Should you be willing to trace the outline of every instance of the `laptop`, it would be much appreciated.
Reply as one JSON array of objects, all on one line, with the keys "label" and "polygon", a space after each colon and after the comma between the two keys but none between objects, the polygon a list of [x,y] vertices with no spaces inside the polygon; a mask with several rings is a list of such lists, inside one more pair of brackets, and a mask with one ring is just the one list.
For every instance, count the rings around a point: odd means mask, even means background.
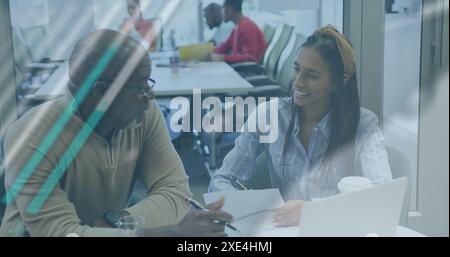
[{"label": "laptop", "polygon": [[341,194],[320,200],[306,203],[302,210],[300,225],[298,229],[298,236],[321,237],[350,237],[381,236],[386,237],[395,236],[401,213],[407,185],[407,178],[403,177],[362,190]]}]

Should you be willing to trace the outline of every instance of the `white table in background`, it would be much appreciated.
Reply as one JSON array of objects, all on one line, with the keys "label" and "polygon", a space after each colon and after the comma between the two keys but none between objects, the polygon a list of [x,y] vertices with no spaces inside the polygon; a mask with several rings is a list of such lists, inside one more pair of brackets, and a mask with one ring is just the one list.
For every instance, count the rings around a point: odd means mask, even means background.
[{"label": "white table in background", "polygon": [[[157,67],[153,65],[151,77],[156,80],[156,85],[154,89],[157,97],[166,97],[184,95],[192,95],[193,89],[201,89],[202,94],[222,94],[226,93],[237,94],[245,94],[251,91],[253,87],[227,64],[223,62],[201,62],[187,67],[179,68],[175,75],[170,67]],[[43,100],[52,99],[64,95],[68,79],[68,63],[66,62],[59,67],[33,96],[34,99],[39,99]]]},{"label": "white table in background", "polygon": [[224,62],[200,62],[200,63],[189,65],[188,67],[178,68],[178,73],[174,74],[171,68],[167,67],[159,67],[153,66],[152,76],[157,82],[155,89],[155,93],[160,96],[192,95],[193,89],[201,89],[202,94],[222,94],[226,93],[237,94],[245,94],[253,90],[253,86],[244,79],[232,68]]}]

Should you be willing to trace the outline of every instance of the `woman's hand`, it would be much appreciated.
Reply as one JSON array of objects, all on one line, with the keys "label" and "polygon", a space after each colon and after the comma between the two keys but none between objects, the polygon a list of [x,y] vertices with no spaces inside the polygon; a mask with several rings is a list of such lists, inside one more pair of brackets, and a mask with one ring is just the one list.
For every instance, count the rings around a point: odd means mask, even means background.
[{"label": "woman's hand", "polygon": [[297,226],[299,225],[301,210],[303,206],[304,202],[305,201],[297,200],[293,200],[286,202],[285,206],[281,208],[275,210],[275,216],[273,222],[275,226],[280,227]]}]

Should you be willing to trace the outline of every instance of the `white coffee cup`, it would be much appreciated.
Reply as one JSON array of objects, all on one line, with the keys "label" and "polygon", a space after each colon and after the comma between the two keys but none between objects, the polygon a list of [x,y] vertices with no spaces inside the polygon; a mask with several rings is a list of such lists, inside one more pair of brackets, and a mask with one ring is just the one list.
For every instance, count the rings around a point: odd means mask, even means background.
[{"label": "white coffee cup", "polygon": [[350,177],[345,177],[340,180],[337,185],[338,190],[342,193],[346,193],[363,189],[373,186],[372,182],[368,179],[364,177],[356,176],[348,176]]}]

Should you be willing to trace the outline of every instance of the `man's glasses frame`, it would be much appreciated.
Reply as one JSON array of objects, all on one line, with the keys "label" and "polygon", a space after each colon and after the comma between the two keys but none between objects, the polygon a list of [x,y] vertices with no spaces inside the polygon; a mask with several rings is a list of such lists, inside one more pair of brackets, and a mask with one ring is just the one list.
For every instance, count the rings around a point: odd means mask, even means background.
[{"label": "man's glasses frame", "polygon": [[[151,89],[152,91],[156,84],[156,80],[152,79],[153,78],[148,78],[147,83],[147,87],[144,88],[144,91],[131,87],[127,87],[125,86],[123,87],[131,92],[136,95],[142,96],[146,96],[147,97],[151,95]],[[113,83],[113,80],[100,78],[102,79],[98,79],[98,81],[103,81],[109,83]]]}]

